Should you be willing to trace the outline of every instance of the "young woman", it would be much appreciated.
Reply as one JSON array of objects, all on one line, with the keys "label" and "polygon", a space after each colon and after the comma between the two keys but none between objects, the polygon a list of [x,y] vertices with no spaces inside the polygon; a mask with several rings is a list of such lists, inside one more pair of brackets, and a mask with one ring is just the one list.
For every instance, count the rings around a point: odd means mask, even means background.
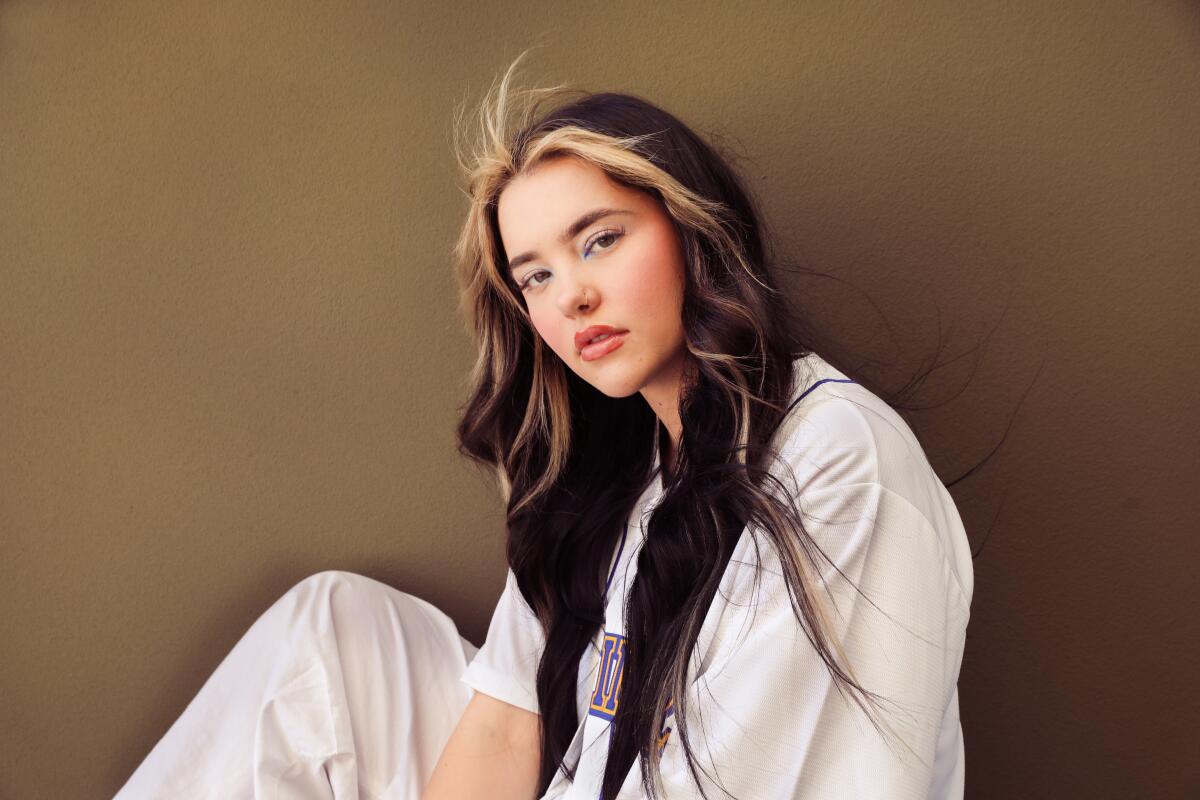
[{"label": "young woman", "polygon": [[470,209],[456,251],[463,305],[480,350],[459,432],[463,453],[494,470],[507,507],[507,579],[484,644],[478,652],[433,605],[361,576],[327,571],[299,583],[258,620],[117,797],[138,797],[689,798],[962,798],[965,760],[956,689],[973,586],[970,550],[956,507],[906,423],[887,403],[809,348],[770,270],[770,255],[750,198],[726,161],[676,117],[638,98],[619,94],[584,95],[560,104],[561,89],[511,91],[514,64],[483,102],[479,140],[465,162]]}]

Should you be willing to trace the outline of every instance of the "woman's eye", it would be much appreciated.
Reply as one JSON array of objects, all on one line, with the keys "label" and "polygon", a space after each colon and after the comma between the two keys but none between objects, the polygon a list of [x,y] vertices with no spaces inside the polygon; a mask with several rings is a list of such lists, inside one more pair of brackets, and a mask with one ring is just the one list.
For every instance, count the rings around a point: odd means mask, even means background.
[{"label": "woman's eye", "polygon": [[535,277],[542,274],[549,274],[544,270],[537,270],[526,277],[520,288],[524,290],[528,288],[534,288],[541,284],[533,282]]},{"label": "woman's eye", "polygon": [[[590,253],[593,245],[600,244],[602,249],[610,249],[624,232],[617,230],[609,230],[601,233],[591,240],[585,250],[585,256]],[[608,241],[608,244],[601,244],[601,243]]]}]

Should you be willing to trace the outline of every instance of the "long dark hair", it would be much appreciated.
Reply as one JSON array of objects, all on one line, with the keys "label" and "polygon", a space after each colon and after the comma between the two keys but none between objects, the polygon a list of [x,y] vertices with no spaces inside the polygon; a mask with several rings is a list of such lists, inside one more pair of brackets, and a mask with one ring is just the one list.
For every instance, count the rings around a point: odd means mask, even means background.
[{"label": "long dark hair", "polygon": [[778,554],[796,616],[841,691],[846,689],[880,731],[867,705],[884,699],[860,686],[827,627],[827,613],[814,576],[824,555],[804,530],[795,502],[769,468],[777,456],[771,441],[787,415],[795,360],[812,352],[815,338],[792,312],[769,267],[772,261],[753,201],[726,160],[674,115],[630,94],[565,92],[562,87],[514,92],[509,85],[519,57],[483,101],[477,138],[469,155],[456,146],[471,204],[455,252],[464,313],[479,349],[471,390],[457,430],[461,452],[494,470],[507,506],[507,558],[522,594],[541,622],[547,641],[536,676],[542,731],[539,795],[561,768],[574,778],[564,758],[579,721],[576,700],[578,664],[603,623],[606,571],[636,501],[651,480],[654,434],[668,435],[642,397],[609,398],[573,373],[540,339],[531,323],[522,294],[509,275],[496,217],[497,199],[510,180],[550,156],[571,155],[598,166],[614,181],[652,194],[673,218],[687,260],[683,320],[691,376],[680,402],[682,432],[676,462],[649,521],[625,615],[626,653],[619,704],[614,717],[601,797],[614,797],[635,759],[640,760],[643,789],[654,798],[661,725],[673,700],[674,728],[692,774],[700,784],[687,733],[687,673],[700,628],[738,540],[749,523],[760,529]]}]

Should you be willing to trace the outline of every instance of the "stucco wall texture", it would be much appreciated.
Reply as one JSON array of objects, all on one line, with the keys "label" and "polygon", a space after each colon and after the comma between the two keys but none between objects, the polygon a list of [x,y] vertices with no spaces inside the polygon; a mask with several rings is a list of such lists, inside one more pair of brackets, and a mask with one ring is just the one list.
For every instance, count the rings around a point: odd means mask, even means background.
[{"label": "stucco wall texture", "polygon": [[454,106],[480,94],[511,59],[533,44],[521,82],[635,92],[665,106],[730,152],[762,206],[782,260],[825,275],[786,274],[795,304],[834,341],[877,365],[879,382],[895,387],[945,344],[942,367],[918,392],[910,418],[940,476],[949,483],[1003,441],[995,457],[952,490],[977,550],[975,600],[960,684],[969,798],[1176,798],[1200,796],[1200,624],[1195,592],[1197,465],[1197,255],[1200,245],[1200,8],[1191,2],[820,2],[734,3],[60,2],[8,0],[0,5],[0,635],[0,798],[111,797],[257,615],[299,579],[326,568],[362,572],[436,603],[478,644],[503,583],[503,514],[495,487],[455,453],[453,430],[474,352],[458,310],[448,253],[465,210],[449,142]]}]

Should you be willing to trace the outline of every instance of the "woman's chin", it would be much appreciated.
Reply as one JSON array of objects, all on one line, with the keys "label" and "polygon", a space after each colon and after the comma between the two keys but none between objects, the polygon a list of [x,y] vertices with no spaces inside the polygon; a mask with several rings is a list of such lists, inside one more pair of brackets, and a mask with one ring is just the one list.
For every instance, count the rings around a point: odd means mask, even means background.
[{"label": "woman's chin", "polygon": [[577,374],[597,390],[610,398],[619,399],[631,396],[640,390],[640,384],[636,381],[627,379],[629,377],[615,374],[607,375],[599,375],[594,372],[589,373],[586,367]]}]

